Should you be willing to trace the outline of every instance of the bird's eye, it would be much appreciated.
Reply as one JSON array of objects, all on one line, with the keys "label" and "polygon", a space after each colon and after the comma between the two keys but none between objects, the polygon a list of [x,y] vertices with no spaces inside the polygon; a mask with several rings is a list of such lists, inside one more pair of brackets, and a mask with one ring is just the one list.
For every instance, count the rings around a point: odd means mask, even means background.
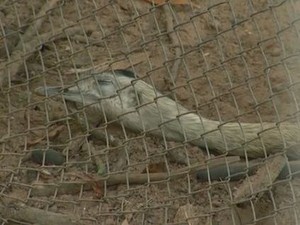
[{"label": "bird's eye", "polygon": [[99,85],[111,85],[112,83],[112,81],[110,80],[98,79],[97,81]]},{"label": "bird's eye", "polygon": [[109,79],[105,79],[101,78],[103,79],[97,79],[98,90],[102,97],[110,97],[115,95],[116,93],[116,92],[113,81]]}]

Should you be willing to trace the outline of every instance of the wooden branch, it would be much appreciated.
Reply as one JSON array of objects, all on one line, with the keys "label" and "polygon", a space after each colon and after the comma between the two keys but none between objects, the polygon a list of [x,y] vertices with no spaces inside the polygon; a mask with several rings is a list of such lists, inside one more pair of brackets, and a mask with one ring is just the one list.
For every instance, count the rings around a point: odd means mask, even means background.
[{"label": "wooden branch", "polygon": [[107,137],[108,139],[108,141],[111,146],[115,147],[120,146],[122,145],[121,140],[118,140],[120,139],[114,137],[111,135],[106,133],[104,130],[100,129],[92,129],[94,130],[90,131],[92,137],[94,137],[94,138],[102,141],[106,143],[107,141]]},{"label": "wooden branch", "polygon": [[47,211],[41,209],[30,207],[22,204],[13,204],[11,203],[7,205],[0,204],[0,216],[6,220],[10,220],[30,223],[32,224],[55,225],[59,224],[62,225],[68,225],[83,224],[78,221],[80,221],[80,217],[76,215],[72,214],[66,215],[68,214],[64,214]]},{"label": "wooden branch", "polygon": [[[207,181],[210,179],[211,181],[224,180],[230,178],[230,181],[237,181],[242,179],[246,177],[246,175],[250,176],[255,174],[258,168],[264,164],[261,160],[259,161],[250,161],[248,168],[245,162],[236,162],[226,165],[226,164],[215,166],[209,167],[209,174],[207,169],[200,169],[197,173],[197,178],[201,181]],[[278,177],[279,180],[288,179],[291,177],[300,176],[300,160],[295,161],[291,161],[287,162],[279,174]],[[228,169],[229,171],[231,173],[228,173]]]},{"label": "wooden branch", "polygon": [[[213,159],[208,162],[201,163],[195,164],[191,166],[179,169],[173,173],[151,173],[147,174],[133,173],[115,174],[109,175],[105,177],[97,176],[93,176],[93,179],[82,180],[78,181],[68,182],[56,184],[42,184],[34,184],[31,190],[31,195],[36,196],[49,196],[54,194],[56,189],[58,189],[58,194],[74,194],[80,192],[82,187],[84,191],[85,190],[91,190],[95,183],[102,185],[106,185],[110,186],[129,183],[130,184],[145,184],[149,182],[157,182],[169,180],[173,180],[178,179],[184,177],[188,174],[192,174],[196,173],[200,169],[206,169],[207,165],[212,166],[218,166],[224,163],[224,158],[222,159]],[[239,157],[228,157],[225,159],[229,162],[237,162],[239,159]],[[77,177],[82,177],[81,175]]]},{"label": "wooden branch", "polygon": [[175,49],[175,58],[174,63],[171,70],[171,75],[172,73],[174,83],[176,83],[178,76],[178,74],[179,66],[182,60],[180,57],[181,53],[182,55],[181,46],[177,36],[176,35],[176,31],[174,31],[173,17],[172,14],[170,7],[172,7],[168,4],[163,5],[163,7],[166,18],[166,23],[167,33],[171,41],[172,45]]}]

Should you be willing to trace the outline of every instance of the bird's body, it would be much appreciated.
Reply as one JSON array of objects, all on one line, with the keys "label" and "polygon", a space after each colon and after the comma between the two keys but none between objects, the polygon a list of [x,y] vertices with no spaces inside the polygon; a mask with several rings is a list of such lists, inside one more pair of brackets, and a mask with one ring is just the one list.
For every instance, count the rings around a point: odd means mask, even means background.
[{"label": "bird's body", "polygon": [[[277,126],[273,123],[239,123],[235,122],[222,124],[218,121],[209,120],[187,109],[180,104],[155,90],[152,86],[141,80],[136,78],[132,72],[124,70],[117,70],[113,72],[106,72],[94,74],[77,82],[76,86],[64,89],[56,87],[41,87],[37,89],[38,93],[50,96],[56,94],[61,93],[66,100],[83,104],[96,109],[100,117],[106,121],[116,121],[125,127],[135,132],[148,134],[174,141],[185,142],[212,150],[220,154],[238,155],[238,156],[254,158],[263,157],[269,154],[281,151],[286,147],[292,146],[297,144],[300,137],[300,130],[297,125],[285,123]],[[293,151],[293,155],[298,154]]]}]

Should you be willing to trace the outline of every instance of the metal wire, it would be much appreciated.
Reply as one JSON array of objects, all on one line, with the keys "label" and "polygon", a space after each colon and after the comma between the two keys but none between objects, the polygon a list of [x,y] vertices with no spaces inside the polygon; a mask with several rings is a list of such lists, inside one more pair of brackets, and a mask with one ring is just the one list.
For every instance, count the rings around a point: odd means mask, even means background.
[{"label": "metal wire", "polygon": [[[291,123],[299,126],[299,46],[300,2],[296,0],[226,0],[148,1],[144,0],[116,1],[104,0],[70,1],[46,0],[17,1],[0,2],[0,83],[2,88],[0,94],[0,222],[4,224],[142,224],[299,224],[299,179],[293,168],[299,161],[288,163],[287,155],[283,155],[288,175],[283,179],[272,180],[272,172],[268,165],[272,158],[267,156],[264,134],[270,130],[279,130],[281,143],[288,149],[287,141],[280,130],[283,123]],[[103,113],[101,120],[90,106],[73,104],[63,99],[63,93],[67,88],[76,86],[93,71],[101,71],[127,69],[135,73],[136,81],[142,80],[156,88],[162,95],[157,94],[154,103],[167,96],[190,110],[174,119],[180,121],[182,117],[194,113],[219,122],[215,130],[206,130],[200,135],[205,147],[194,146],[185,134],[184,141],[178,142],[168,140],[162,129],[170,120],[160,124],[161,138],[151,136],[149,131],[135,133]],[[236,158],[229,156],[228,141],[223,130],[231,123],[238,123],[244,147],[259,139],[266,157],[254,162],[266,169],[266,184],[263,189],[257,190],[251,177],[253,162],[248,158],[246,150],[243,160],[245,170],[239,172],[248,188],[250,194],[236,202],[235,193],[241,182],[236,182],[230,165]],[[226,153],[217,155],[209,147],[208,136],[221,132]],[[61,86],[63,91],[54,96],[40,96],[33,91],[40,86]],[[255,140],[246,140],[244,122],[262,124]],[[222,162],[223,170],[230,176],[223,179],[212,179],[214,161]],[[198,165],[208,173],[206,182],[197,179],[194,165]],[[56,165],[46,154],[52,149],[65,161]],[[267,128],[264,122],[272,122],[273,126]],[[184,134],[186,129],[182,126],[180,131]],[[141,116],[136,120],[145,120]]]}]

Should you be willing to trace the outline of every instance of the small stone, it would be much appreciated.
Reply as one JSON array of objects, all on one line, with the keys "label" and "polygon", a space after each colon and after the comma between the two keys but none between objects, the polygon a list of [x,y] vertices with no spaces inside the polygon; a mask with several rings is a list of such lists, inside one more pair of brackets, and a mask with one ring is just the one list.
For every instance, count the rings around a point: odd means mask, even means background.
[{"label": "small stone", "polygon": [[281,52],[281,48],[277,47],[275,47],[271,49],[270,55],[274,57],[280,56],[282,51]]},{"label": "small stone", "polygon": [[65,161],[65,157],[62,153],[52,149],[47,149],[49,150],[36,150],[32,151],[31,156],[32,161],[39,164],[43,164],[43,159],[45,153],[45,165],[62,165]]}]

